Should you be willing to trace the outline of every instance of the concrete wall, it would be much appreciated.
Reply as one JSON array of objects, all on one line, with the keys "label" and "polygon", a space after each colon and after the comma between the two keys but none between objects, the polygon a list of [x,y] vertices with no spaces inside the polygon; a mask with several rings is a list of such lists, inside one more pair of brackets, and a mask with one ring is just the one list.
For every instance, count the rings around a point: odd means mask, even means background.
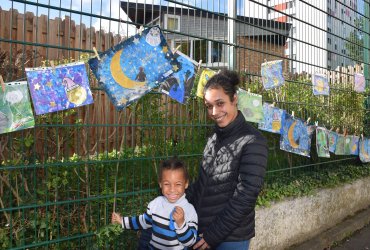
[{"label": "concrete wall", "polygon": [[295,244],[303,242],[332,227],[340,222],[348,216],[352,215],[358,211],[367,208],[370,204],[370,177],[368,177],[339,187],[321,190],[310,196],[306,197],[291,199],[276,203],[267,208],[259,208],[256,212],[256,237],[252,239],[250,246],[251,250],[273,249],[276,250],[285,249]]}]

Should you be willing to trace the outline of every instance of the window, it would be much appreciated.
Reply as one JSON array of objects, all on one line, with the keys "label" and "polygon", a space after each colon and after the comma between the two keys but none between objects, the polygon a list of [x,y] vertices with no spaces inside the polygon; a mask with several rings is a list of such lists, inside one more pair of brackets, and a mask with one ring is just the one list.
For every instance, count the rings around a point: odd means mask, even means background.
[{"label": "window", "polygon": [[332,55],[332,53],[330,52],[328,52],[328,59],[330,62]]},{"label": "window", "polygon": [[335,49],[336,51],[337,49],[337,45],[336,43],[334,47]]},{"label": "window", "polygon": [[180,17],[175,15],[173,15],[165,14],[164,25],[165,29],[176,31],[180,31]]},{"label": "window", "polygon": [[225,41],[215,42],[204,40],[178,40],[176,41],[171,41],[171,46],[175,48],[181,45],[179,50],[194,60],[198,62],[202,59],[202,64],[209,64],[206,66],[224,66],[227,62],[227,52],[226,45],[222,44]]},{"label": "window", "polygon": [[331,44],[331,38],[326,39],[328,40],[328,44]]}]

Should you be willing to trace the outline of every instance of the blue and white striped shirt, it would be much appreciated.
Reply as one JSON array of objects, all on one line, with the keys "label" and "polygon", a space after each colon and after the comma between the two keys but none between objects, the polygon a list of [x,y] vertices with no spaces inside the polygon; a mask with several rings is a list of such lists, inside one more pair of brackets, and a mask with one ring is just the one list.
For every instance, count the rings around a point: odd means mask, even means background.
[{"label": "blue and white striped shirt", "polygon": [[[152,249],[182,250],[186,247],[191,247],[196,241],[197,237],[198,219],[197,214],[193,206],[187,200],[184,194],[177,202],[171,203],[163,196],[159,196],[149,203],[147,210],[143,215],[131,217],[124,217],[122,223],[123,229],[146,229],[151,227],[153,228],[151,241],[149,242]],[[184,224],[179,227],[173,220],[173,226],[170,226],[171,223],[170,216],[176,205],[184,209],[185,219]]]}]

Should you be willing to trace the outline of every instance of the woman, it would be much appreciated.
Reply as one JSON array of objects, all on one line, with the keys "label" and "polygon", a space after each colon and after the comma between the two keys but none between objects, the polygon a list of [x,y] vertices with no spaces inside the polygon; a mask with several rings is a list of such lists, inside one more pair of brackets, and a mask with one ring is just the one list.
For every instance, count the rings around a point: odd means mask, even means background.
[{"label": "woman", "polygon": [[[186,197],[195,208],[198,214],[198,231],[202,236],[192,248],[196,249],[239,250],[247,250],[249,246],[249,240],[255,235],[255,206],[258,195],[262,187],[267,163],[267,144],[266,140],[259,131],[245,121],[244,117],[237,108],[237,90],[239,83],[239,78],[236,72],[224,70],[210,78],[204,88],[204,99],[208,114],[215,123],[214,132],[209,138],[205,147],[198,177],[196,181],[190,185],[186,192]],[[141,239],[140,250],[145,243]]]},{"label": "woman", "polygon": [[189,202],[193,204],[198,214],[198,230],[203,237],[193,246],[194,249],[245,250],[249,248],[249,240],[255,235],[255,206],[258,195],[262,187],[267,163],[267,144],[266,140],[259,131],[245,121],[244,117],[237,108],[237,87],[239,83],[239,78],[236,72],[224,70],[210,78],[204,89],[204,99],[208,114],[215,123],[214,133],[210,137],[204,150],[198,178],[188,189],[186,193]]}]

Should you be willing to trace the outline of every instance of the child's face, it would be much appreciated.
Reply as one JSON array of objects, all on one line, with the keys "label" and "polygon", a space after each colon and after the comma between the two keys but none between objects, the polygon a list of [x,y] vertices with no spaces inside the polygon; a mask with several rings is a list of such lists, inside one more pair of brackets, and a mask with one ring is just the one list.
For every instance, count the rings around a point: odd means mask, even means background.
[{"label": "child's face", "polygon": [[162,191],[162,194],[167,198],[169,202],[173,203],[183,196],[185,190],[188,186],[188,182],[185,178],[183,170],[179,169],[175,170],[164,170],[162,173],[162,178],[160,183],[159,184]]}]

